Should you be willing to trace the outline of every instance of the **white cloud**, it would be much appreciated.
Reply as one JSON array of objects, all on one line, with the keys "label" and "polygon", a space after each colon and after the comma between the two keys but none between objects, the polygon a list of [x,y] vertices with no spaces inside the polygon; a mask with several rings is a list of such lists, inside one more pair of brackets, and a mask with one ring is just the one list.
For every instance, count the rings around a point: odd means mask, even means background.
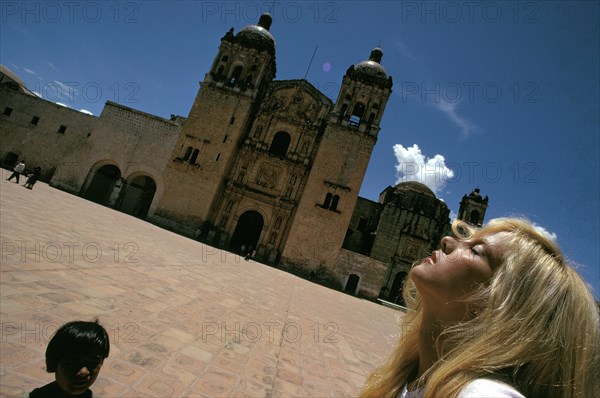
[{"label": "white cloud", "polygon": [[57,90],[58,99],[63,98],[68,99],[71,103],[72,101],[73,103],[75,95],[79,93],[78,92],[73,84],[66,84],[62,82],[55,80],[52,83],[56,84],[56,87],[52,87]]},{"label": "white cloud", "polygon": [[93,114],[92,112],[85,109],[80,109],[79,112],[90,115],[94,115]]},{"label": "white cloud", "polygon": [[537,231],[541,233],[553,241],[557,242],[557,234],[549,231],[545,228],[534,223],[533,224],[533,225]]},{"label": "white cloud", "polygon": [[397,160],[396,168],[397,176],[396,183],[407,181],[415,181],[423,183],[427,186],[437,195],[444,187],[449,179],[454,178],[454,172],[445,165],[445,160],[444,156],[437,154],[430,158],[425,156],[416,143],[412,147],[404,148],[401,144],[397,144],[392,147]]},{"label": "white cloud", "polygon": [[37,75],[35,72],[27,68],[23,67],[23,70],[28,73],[30,74]]},{"label": "white cloud", "polygon": [[452,210],[450,210],[450,214],[449,215],[450,221],[451,223],[455,221],[456,220],[458,216],[457,213],[456,213]]},{"label": "white cloud", "polygon": [[393,42],[396,47],[404,57],[408,58],[414,61],[418,60],[417,59],[408,48],[404,43],[397,39]]},{"label": "white cloud", "polygon": [[440,100],[432,103],[432,104],[441,111],[456,125],[460,128],[462,133],[465,138],[476,128],[476,125],[471,122],[463,117],[459,116],[457,113],[457,107],[458,103],[454,102],[449,102],[441,97]]},{"label": "white cloud", "polygon": [[48,62],[48,65],[55,71],[59,73],[60,73],[60,72],[52,62]]}]

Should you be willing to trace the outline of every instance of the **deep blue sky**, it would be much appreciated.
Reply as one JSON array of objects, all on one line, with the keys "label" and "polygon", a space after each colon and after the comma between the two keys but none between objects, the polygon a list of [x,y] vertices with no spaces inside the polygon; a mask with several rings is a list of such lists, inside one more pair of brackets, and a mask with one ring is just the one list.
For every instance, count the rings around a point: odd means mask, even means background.
[{"label": "deep blue sky", "polygon": [[[524,215],[556,236],[557,241],[600,297],[599,244],[600,163],[599,126],[599,1],[489,1],[485,2],[349,1],[300,1],[275,3],[271,31],[277,41],[277,79],[303,79],[316,45],[317,51],[306,78],[335,102],[345,69],[368,58],[371,50],[378,45],[384,52],[382,64],[395,81],[383,118],[382,128],[360,195],[375,200],[384,188],[400,179],[397,168],[398,160],[421,162],[420,168],[401,166],[414,179],[425,180],[456,214],[461,197],[476,187],[491,199],[486,219],[509,215]],[[18,74],[30,88],[50,100],[99,115],[107,99],[166,118],[173,114],[187,116],[199,85],[210,66],[222,37],[231,26],[237,30],[257,22],[259,14],[269,10],[271,2],[153,1],[39,2],[1,1],[0,62]]]}]

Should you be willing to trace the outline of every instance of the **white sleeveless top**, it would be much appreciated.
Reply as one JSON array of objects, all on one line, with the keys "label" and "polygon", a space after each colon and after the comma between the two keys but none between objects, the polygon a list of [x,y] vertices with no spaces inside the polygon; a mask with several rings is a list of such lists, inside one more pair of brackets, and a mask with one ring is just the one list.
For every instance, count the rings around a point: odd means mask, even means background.
[{"label": "white sleeveless top", "polygon": [[[458,398],[526,398],[515,389],[509,385],[501,382],[489,379],[476,379],[467,384],[459,394]],[[405,385],[397,398],[423,398],[423,391],[420,389],[412,391],[408,391]]]}]

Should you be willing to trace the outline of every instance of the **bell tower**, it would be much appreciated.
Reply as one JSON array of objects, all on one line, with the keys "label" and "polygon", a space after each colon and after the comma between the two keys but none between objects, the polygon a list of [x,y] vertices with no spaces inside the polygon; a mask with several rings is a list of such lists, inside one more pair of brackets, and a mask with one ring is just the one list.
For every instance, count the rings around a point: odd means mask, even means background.
[{"label": "bell tower", "polygon": [[372,136],[376,137],[379,131],[379,125],[388,99],[391,92],[392,78],[387,76],[386,71],[380,63],[383,55],[381,48],[376,48],[371,51],[369,60],[349,67],[343,79],[342,84],[334,110],[332,114],[333,118],[332,122],[346,128],[355,129]]},{"label": "bell tower", "polygon": [[469,195],[464,195],[461,201],[457,218],[477,227],[481,227],[483,224],[486,210],[488,206],[488,197],[487,195],[482,199],[479,188],[475,188]]},{"label": "bell tower", "polygon": [[275,41],[269,30],[272,23],[272,18],[270,14],[266,13],[261,16],[257,25],[251,25],[244,28],[235,36],[232,27],[222,39],[220,47],[209,72],[205,76],[204,84],[214,83],[216,87],[232,91],[256,98],[265,86],[274,79],[276,70],[275,59]]},{"label": "bell tower", "polygon": [[257,25],[247,26],[234,35],[233,27],[224,35],[210,70],[206,73],[173,151],[171,159],[164,172],[165,190],[155,215],[161,218],[197,227],[208,220],[211,209],[224,184],[239,147],[255,115],[259,103],[268,85],[275,77],[275,41],[269,30],[273,18],[268,14],[263,14]]},{"label": "bell tower", "polygon": [[374,48],[369,59],[349,68],[343,78],[337,101],[320,130],[318,148],[294,222],[294,226],[290,232],[282,258],[282,263],[291,267],[300,264],[305,270],[314,270],[322,266],[331,271],[335,265],[348,227],[380,127],[379,126],[386,104],[391,93],[392,81],[380,63],[383,53],[380,48]]}]

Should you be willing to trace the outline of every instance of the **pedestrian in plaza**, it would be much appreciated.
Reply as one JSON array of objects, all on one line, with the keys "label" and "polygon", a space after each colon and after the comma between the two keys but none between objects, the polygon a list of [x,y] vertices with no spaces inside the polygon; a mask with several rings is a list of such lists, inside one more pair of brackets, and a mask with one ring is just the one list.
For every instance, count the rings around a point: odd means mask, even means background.
[{"label": "pedestrian in plaza", "polygon": [[453,223],[454,237],[443,237],[440,248],[413,266],[404,289],[409,311],[403,319],[403,328],[398,345],[387,362],[368,377],[360,396],[376,398],[479,398],[483,397],[506,398],[586,398],[597,397],[600,390],[600,321],[598,305],[588,286],[572,266],[568,264],[555,243],[528,222],[518,219],[495,219],[477,231],[461,221]]},{"label": "pedestrian in plaza", "polygon": [[246,251],[244,259],[247,261],[253,256],[253,246],[251,245],[247,245],[246,247]]},{"label": "pedestrian in plaza", "polygon": [[39,166],[35,166],[37,167],[34,167],[33,172],[29,175],[27,180],[23,187],[25,187],[29,189],[32,189],[33,185],[37,182],[41,173],[41,169]]},{"label": "pedestrian in plaza", "polygon": [[60,327],[52,337],[47,347],[46,354],[46,367],[48,372],[55,373],[55,381],[40,388],[35,389],[29,394],[30,398],[92,398],[91,385],[95,382],[104,360],[109,354],[110,346],[108,333],[95,319],[93,322],[77,321],[70,322]]},{"label": "pedestrian in plaza", "polygon": [[16,182],[18,185],[20,176],[24,171],[25,169],[25,162],[26,161],[22,160],[14,167],[13,172],[9,178],[6,179],[9,181],[14,178],[16,178]]}]

